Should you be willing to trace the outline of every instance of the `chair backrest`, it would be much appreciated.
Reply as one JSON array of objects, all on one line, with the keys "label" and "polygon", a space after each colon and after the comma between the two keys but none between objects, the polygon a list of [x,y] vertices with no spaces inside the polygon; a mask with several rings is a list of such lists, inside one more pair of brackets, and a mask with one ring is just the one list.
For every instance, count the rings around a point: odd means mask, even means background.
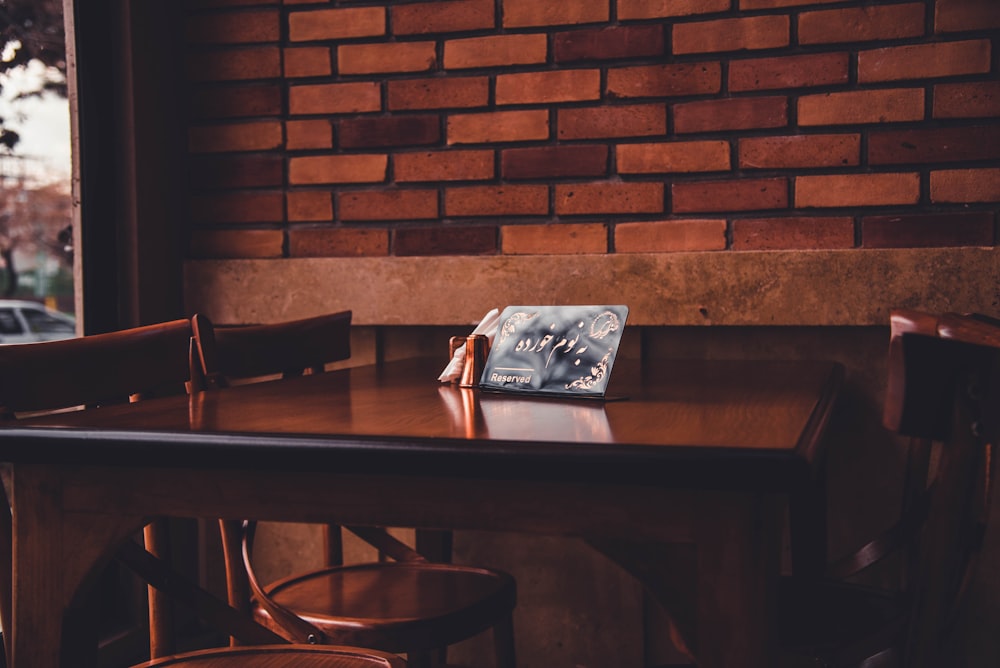
[{"label": "chair backrest", "polygon": [[215,327],[209,318],[202,314],[196,314],[191,320],[206,382],[210,385],[225,386],[235,379],[259,377],[276,374],[287,376],[301,374],[307,371],[321,372],[326,364],[350,358],[350,339],[351,311],[345,311],[308,318],[269,324],[228,327]]},{"label": "chair backrest", "polygon": [[1000,415],[1000,327],[971,316],[948,314],[938,317],[912,312],[897,312],[892,315],[907,320],[914,326],[899,336],[898,346],[890,351],[888,388],[884,416],[885,425],[901,434],[941,443],[940,455],[932,479],[927,518],[919,538],[919,550],[909,593],[912,603],[904,665],[920,668],[939,665],[941,642],[957,610],[982,541],[992,477],[992,464]]},{"label": "chair backrest", "polygon": [[192,375],[191,355],[192,327],[188,319],[173,321],[107,333],[57,341],[0,346],[0,417],[13,418],[19,413],[47,411],[83,405],[90,407],[107,403],[123,402],[150,395],[183,392]]},{"label": "chair backrest", "polygon": [[[194,363],[193,332],[190,319],[179,320],[65,340],[0,346],[0,421],[16,419],[21,414],[34,414],[80,406],[88,407],[132,401],[151,396],[184,393],[186,387],[200,385],[200,370]],[[0,486],[0,507],[6,507],[0,514],[0,624],[8,628],[11,618],[12,568],[11,516],[8,499]],[[164,646],[163,653],[169,653],[173,641],[166,601],[150,590],[151,652],[157,656],[156,646]],[[167,550],[160,527],[146,527],[146,548],[158,553]]]}]

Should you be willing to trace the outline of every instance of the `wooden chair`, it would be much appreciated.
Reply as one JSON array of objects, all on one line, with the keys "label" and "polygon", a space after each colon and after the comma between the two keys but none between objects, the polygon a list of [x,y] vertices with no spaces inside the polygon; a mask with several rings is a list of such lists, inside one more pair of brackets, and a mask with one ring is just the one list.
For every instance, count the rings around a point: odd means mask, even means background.
[{"label": "wooden chair", "polygon": [[[13,420],[21,416],[73,408],[91,408],[106,404],[135,401],[148,396],[183,393],[198,367],[193,364],[192,331],[189,319],[173,321],[109,333],[52,342],[0,346],[0,420]],[[153,656],[172,651],[173,631],[168,604],[159,591],[149,588],[150,642]],[[0,513],[4,526],[0,530],[5,543],[0,549],[5,563],[0,572],[4,580],[0,597],[0,620],[6,629],[11,619],[10,544],[10,510]],[[144,541],[148,550],[159,557],[168,552],[165,524],[157,521],[144,528]]]},{"label": "wooden chair", "polygon": [[[75,408],[91,408],[158,395],[184,393],[186,387],[200,389],[200,364],[195,364],[191,320],[183,319],[164,323],[62,341],[0,346],[0,419],[12,420],[25,415]],[[145,549],[128,540],[115,557],[149,581],[150,647],[151,665],[229,666],[238,661],[239,665],[284,666],[321,666],[333,668],[398,668],[405,663],[385,654],[335,648],[322,652],[289,647],[251,648],[226,653],[208,651],[162,661],[154,660],[174,653],[174,637],[168,601],[161,588],[191,604],[201,615],[248,640],[274,643],[283,639],[256,625],[176,574],[160,559],[170,550],[162,523],[154,522],[144,530]],[[12,568],[11,515],[9,511],[0,513],[0,624],[10,629],[11,618]]]},{"label": "wooden chair", "polygon": [[[433,659],[444,660],[441,649],[492,627],[498,667],[514,666],[512,614],[516,596],[514,580],[509,574],[487,569],[430,562],[424,555],[401,542],[379,527],[351,527],[347,529],[395,561],[343,566],[341,547],[341,526],[325,526],[327,567],[311,572],[296,574],[264,587],[258,580],[251,561],[255,523],[223,520],[221,524],[230,584],[231,605],[237,606],[252,597],[252,613],[261,623],[293,641],[357,645],[406,654],[411,665],[430,665]],[[216,329],[205,316],[195,315],[193,323],[207,388],[222,387],[237,379],[281,373],[286,376],[306,371],[322,372],[325,364],[349,358],[350,311],[283,323]]]},{"label": "wooden chair", "polygon": [[[900,666],[926,668],[952,664],[942,655],[945,637],[957,614],[984,533],[1000,404],[1000,328],[975,317],[949,314],[939,317],[924,313],[900,310],[892,312],[887,393],[883,419],[885,426],[912,439],[902,517],[896,525],[850,557],[832,565],[829,577],[820,580],[782,579],[778,605],[782,620],[779,644],[793,655],[810,657],[820,666]],[[856,575],[895,552],[903,554],[901,587],[886,589],[858,584],[842,578]],[[929,465],[932,442],[941,448],[936,468]]]}]

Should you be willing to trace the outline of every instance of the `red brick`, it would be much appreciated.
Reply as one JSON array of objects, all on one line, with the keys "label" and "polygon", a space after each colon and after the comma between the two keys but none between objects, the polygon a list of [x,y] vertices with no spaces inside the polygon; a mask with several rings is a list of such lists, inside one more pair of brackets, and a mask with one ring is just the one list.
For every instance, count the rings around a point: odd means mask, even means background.
[{"label": "red brick", "polygon": [[659,56],[664,54],[664,34],[662,25],[633,25],[577,30],[557,33],[553,36],[555,62],[574,62],[588,60],[604,60],[648,56]]},{"label": "red brick", "polygon": [[721,219],[681,219],[673,220],[621,223],[615,226],[615,252],[622,253],[674,252],[722,250],[726,248],[726,221]]},{"label": "red brick", "polygon": [[245,191],[204,195],[197,195],[191,198],[191,212],[193,220],[197,222],[222,223],[245,223],[284,222],[284,194],[280,191]]},{"label": "red brick", "polygon": [[389,231],[385,229],[355,228],[314,228],[292,229],[288,233],[290,257],[345,257],[384,256],[388,255]]},{"label": "red brick", "polygon": [[800,135],[752,138],[741,138],[738,145],[739,167],[743,169],[777,169],[857,166],[860,162],[860,134],[824,134],[822,135]]},{"label": "red brick", "polygon": [[226,152],[233,151],[254,151],[280,148],[282,144],[282,129],[280,121],[262,121],[258,122],[232,123],[223,125],[197,126],[189,128],[189,150],[194,153]]},{"label": "red brick", "polygon": [[381,91],[378,82],[351,82],[345,83],[298,85],[289,87],[289,112],[294,115],[305,114],[324,114],[353,113],[377,111],[381,110]]},{"label": "red brick", "polygon": [[788,193],[787,178],[770,178],[768,179],[742,179],[718,181],[683,183],[675,183],[671,185],[672,212],[679,213],[726,211],[744,211],[788,208]]},{"label": "red brick", "polygon": [[388,82],[388,105],[390,110],[409,109],[465,108],[486,106],[489,98],[489,78],[484,77],[454,77],[393,80]]},{"label": "red brick", "polygon": [[595,100],[600,98],[601,90],[600,71],[596,69],[582,69],[578,70],[562,70],[496,75],[495,96],[497,105],[561,102]]},{"label": "red brick", "polygon": [[862,239],[864,248],[900,248],[966,246],[993,246],[993,216],[989,213],[936,213],[934,214],[891,216],[870,216],[862,219]]},{"label": "red brick", "polygon": [[657,143],[627,144],[616,146],[616,159],[618,172],[623,174],[725,171],[730,169],[730,146],[728,141],[720,140],[712,141],[663,142]]},{"label": "red brick", "polygon": [[190,180],[194,188],[202,189],[249,188],[283,185],[283,173],[284,161],[281,155],[273,153],[269,154],[215,155],[192,156],[190,160]]},{"label": "red brick", "polygon": [[324,76],[332,74],[331,53],[328,47],[298,47],[296,48],[285,48],[284,53],[284,76],[289,77],[305,77]]},{"label": "red brick", "polygon": [[798,122],[799,126],[840,125],[913,121],[923,120],[924,115],[924,90],[919,88],[890,89],[853,91],[812,95],[800,97],[798,107]]},{"label": "red brick", "polygon": [[503,0],[503,28],[559,25],[604,22],[609,19],[609,0],[561,0],[557,2],[540,2],[536,0]]},{"label": "red brick", "polygon": [[386,22],[385,8],[381,7],[359,7],[355,8],[317,9],[290,12],[288,16],[289,38],[292,42],[303,41],[329,41],[349,38],[379,36],[385,34]]},{"label": "red brick", "polygon": [[974,160],[988,160],[1000,157],[1000,125],[947,128],[901,130],[872,132],[869,136],[868,151],[868,163],[873,165],[882,164],[935,163]]},{"label": "red brick", "polygon": [[664,189],[662,183],[608,182],[594,182],[590,183],[555,185],[555,214],[562,215],[623,213],[627,214],[646,213],[662,213],[664,209]]},{"label": "red brick", "polygon": [[494,0],[452,0],[441,2],[426,2],[402,5],[396,5],[391,8],[392,30],[395,35],[402,35],[459,32],[495,28]]},{"label": "red brick", "polygon": [[386,176],[388,157],[384,155],[364,154],[366,155],[336,155],[293,157],[289,159],[289,182],[294,185],[308,185],[317,184],[382,182]]},{"label": "red brick", "polygon": [[969,74],[986,73],[990,71],[991,59],[990,40],[975,40],[898,46],[858,52],[858,82],[865,83],[913,79],[924,79]]},{"label": "red brick", "polygon": [[879,173],[877,174],[859,174],[808,176],[800,176],[795,179],[795,206],[799,208],[820,207],[844,207],[918,204],[920,197],[920,178],[918,173]]},{"label": "red brick", "polygon": [[286,139],[286,148],[290,150],[315,149],[332,148],[333,142],[333,131],[330,122],[326,119],[287,121],[285,125]]},{"label": "red brick", "polygon": [[396,42],[392,43],[360,44],[342,45],[337,47],[338,70],[340,74],[361,74],[419,72],[431,70],[436,63],[435,42]]},{"label": "red brick", "polygon": [[[218,7],[231,7],[242,6],[265,5],[275,4],[273,0],[188,0],[186,7],[200,9]],[[295,0],[285,0],[286,5]]]},{"label": "red brick", "polygon": [[282,112],[282,104],[281,89],[276,85],[252,85],[254,86],[203,88],[194,89],[190,97],[190,111],[193,118],[232,118],[256,116],[279,116]]},{"label": "red brick", "polygon": [[494,152],[490,150],[452,150],[395,154],[394,159],[394,178],[395,182],[475,180],[485,180],[494,178]]},{"label": "red brick", "polygon": [[731,0],[617,0],[617,15],[619,20],[649,19],[666,17],[683,16],[728,11],[731,5]]},{"label": "red brick", "polygon": [[288,191],[287,196],[287,208],[288,212],[287,219],[292,222],[299,221],[329,221],[333,219],[333,207],[331,193],[323,191]]},{"label": "red brick", "polygon": [[935,203],[942,202],[964,203],[981,202],[1000,202],[1000,168],[984,168],[980,169],[964,169],[932,171],[930,175],[930,189],[931,201]]},{"label": "red brick", "polygon": [[474,255],[495,254],[497,249],[497,230],[496,226],[457,227],[444,226],[429,228],[403,228],[393,231],[393,251],[396,256],[446,255]]},{"label": "red brick", "polygon": [[490,112],[486,113],[450,115],[447,120],[447,140],[449,144],[457,144],[522,141],[547,139],[549,135],[548,110],[526,110],[522,111]]},{"label": "red brick", "polygon": [[438,217],[438,200],[437,191],[432,189],[409,190],[403,189],[388,190],[345,191],[337,194],[339,220],[350,221],[396,220],[408,220],[431,219]]},{"label": "red brick", "polygon": [[975,31],[993,28],[1000,28],[1000,7],[995,0],[936,0],[934,5],[935,11],[934,28],[937,33],[964,31]]},{"label": "red brick", "polygon": [[949,83],[935,85],[933,91],[933,114],[935,118],[957,118],[1000,117],[1000,81],[982,81],[971,83]]},{"label": "red brick", "polygon": [[609,68],[607,75],[607,90],[609,98],[654,97],[661,97],[718,93],[721,89],[721,65],[717,62],[703,62]]},{"label": "red brick", "polygon": [[552,254],[603,254],[608,252],[608,236],[607,225],[600,223],[585,223],[581,224],[563,223],[564,224],[510,225],[501,227],[502,241],[501,249],[503,253],[512,255],[525,254],[535,255]]},{"label": "red brick", "polygon": [[247,258],[282,258],[283,234],[281,230],[196,230],[192,232],[190,244],[190,255],[194,258],[242,259]]},{"label": "red brick", "polygon": [[440,139],[440,124],[437,116],[407,116],[373,117],[362,117],[339,120],[339,145],[344,148],[356,148],[425,145],[437,143]]},{"label": "red brick", "polygon": [[799,88],[848,83],[849,55],[845,52],[828,53],[753,59],[734,60],[729,63],[729,87],[730,91],[769,90],[787,88]]},{"label": "red brick", "polygon": [[786,218],[738,219],[733,221],[733,250],[799,250],[852,248],[854,244],[854,227],[852,218],[848,217],[812,218],[806,217]]},{"label": "red brick", "polygon": [[445,41],[443,61],[446,69],[460,69],[545,63],[547,55],[547,37],[543,34],[504,34],[451,40]]},{"label": "red brick", "polygon": [[843,2],[841,0],[739,0],[739,7],[742,11],[750,10],[780,8],[807,5],[817,5]]},{"label": "red brick", "polygon": [[604,145],[561,145],[554,146],[508,149],[501,152],[502,177],[506,179],[547,179],[565,177],[605,177],[608,171],[608,147]]},{"label": "red brick", "polygon": [[643,105],[625,105],[590,107],[560,108],[557,112],[558,135],[560,139],[581,139],[665,135],[667,130],[666,123],[666,104],[645,104]]},{"label": "red brick", "polygon": [[544,215],[549,213],[548,185],[505,185],[503,186],[479,186],[447,188],[445,192],[445,215],[451,217],[507,215]]},{"label": "red brick", "polygon": [[789,17],[785,15],[772,15],[743,18],[729,18],[710,21],[674,24],[672,45],[674,54],[706,53],[777,48],[790,44],[790,28]]},{"label": "red brick", "polygon": [[187,79],[196,82],[221,81],[239,81],[259,79],[269,79],[281,77],[281,55],[278,47],[253,47],[221,51],[215,50],[190,54],[186,62]]},{"label": "red brick", "polygon": [[280,39],[280,12],[276,10],[259,10],[257,11],[234,12],[198,15],[189,18],[186,25],[186,37],[189,42],[204,44],[230,44],[276,42]]},{"label": "red brick", "polygon": [[699,101],[674,105],[674,130],[678,133],[706,132],[728,130],[783,127],[788,125],[787,105],[787,97],[750,97]]},{"label": "red brick", "polygon": [[925,5],[921,3],[912,3],[886,6],[869,6],[807,12],[800,14],[798,20],[798,39],[800,44],[817,44],[897,39],[909,37],[918,37],[924,35],[924,23]]}]

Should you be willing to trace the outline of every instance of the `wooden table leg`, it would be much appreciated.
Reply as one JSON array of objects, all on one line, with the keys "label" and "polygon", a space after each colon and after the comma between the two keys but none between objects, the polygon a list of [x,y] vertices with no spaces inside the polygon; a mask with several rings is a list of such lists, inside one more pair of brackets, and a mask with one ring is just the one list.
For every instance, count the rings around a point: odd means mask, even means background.
[{"label": "wooden table leg", "polygon": [[74,515],[65,512],[62,504],[63,474],[53,467],[14,466],[11,474],[13,534],[13,628],[9,630],[11,647],[12,668],[55,668],[65,665],[85,667],[96,665],[96,638],[88,608],[88,579],[109,556],[116,545],[142,524],[139,518],[92,514]]},{"label": "wooden table leg", "polygon": [[699,668],[772,668],[776,649],[774,622],[776,618],[775,594],[780,565],[782,504],[778,498],[746,493],[721,493],[711,497],[699,510],[701,520],[696,524],[698,625],[696,654]]},{"label": "wooden table leg", "polygon": [[695,563],[693,545],[630,540],[614,538],[587,537],[586,542],[641,582],[646,591],[661,607],[667,618],[668,631],[673,645],[693,663],[696,659],[690,648],[697,638],[697,593],[695,587]]},{"label": "wooden table leg", "polygon": [[795,576],[815,579],[823,576],[827,562],[827,500],[825,473],[813,479],[810,484],[791,494],[789,504],[789,517],[792,569]]},{"label": "wooden table leg", "polygon": [[16,467],[12,475],[13,495],[12,503],[13,515],[13,627],[10,631],[12,668],[34,666],[41,668],[59,666],[61,657],[63,614],[69,607],[69,596],[66,591],[64,572],[63,518],[58,484],[37,471],[30,471],[25,467]]},{"label": "wooden table leg", "polygon": [[[775,649],[773,623],[776,617],[773,598],[780,569],[782,504],[779,498],[745,493],[719,493],[692,498],[691,521],[694,545],[662,543],[651,540],[635,540],[588,537],[587,542],[617,563],[640,581],[667,612],[675,645],[702,668],[772,668]],[[694,557],[685,548],[693,547]]]}]

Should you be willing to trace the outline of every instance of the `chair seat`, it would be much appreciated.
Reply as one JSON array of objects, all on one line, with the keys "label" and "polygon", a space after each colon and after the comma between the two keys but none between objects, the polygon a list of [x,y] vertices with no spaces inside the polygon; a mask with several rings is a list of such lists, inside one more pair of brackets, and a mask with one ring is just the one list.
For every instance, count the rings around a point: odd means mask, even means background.
[{"label": "chair seat", "polygon": [[787,577],[780,580],[778,593],[779,625],[779,644],[786,653],[819,658],[824,666],[855,666],[868,658],[889,651],[898,644],[899,636],[905,628],[907,604],[905,597],[884,590],[841,581],[825,580],[804,582],[795,578]]},{"label": "chair seat", "polygon": [[[513,610],[516,600],[515,580],[506,573],[482,568],[420,562],[390,562],[327,568],[293,576],[272,584],[265,592],[276,603],[290,610],[319,629],[334,642],[362,646],[375,646],[388,651],[404,651],[435,648],[456,642],[495,625],[498,612],[508,613]],[[281,633],[264,608],[258,605],[253,612],[261,623]]]},{"label": "chair seat", "polygon": [[276,645],[203,650],[157,659],[133,668],[163,668],[169,666],[182,666],[186,668],[381,668],[405,668],[405,661],[393,655],[372,650],[347,647],[298,645]]}]

